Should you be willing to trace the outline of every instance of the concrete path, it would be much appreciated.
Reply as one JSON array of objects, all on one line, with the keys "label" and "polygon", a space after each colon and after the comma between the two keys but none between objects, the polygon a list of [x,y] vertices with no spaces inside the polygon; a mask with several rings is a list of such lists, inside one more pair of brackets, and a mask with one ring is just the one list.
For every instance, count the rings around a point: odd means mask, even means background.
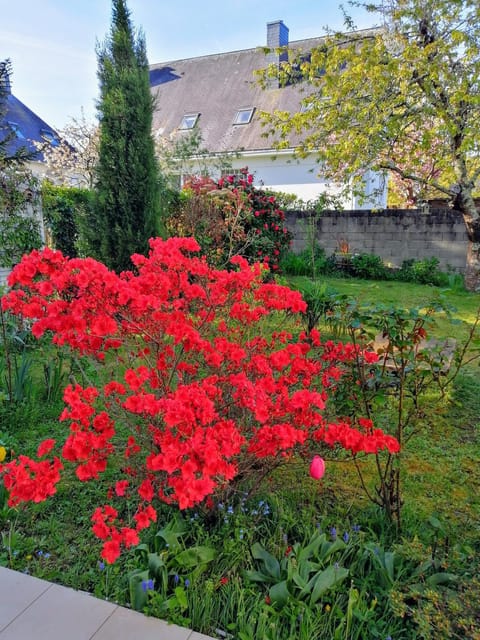
[{"label": "concrete path", "polygon": [[150,618],[142,614],[94,597],[89,594],[54,584],[0,566],[0,640],[132,640],[138,638],[142,640],[213,640],[207,636],[175,625],[170,625],[156,618]]}]

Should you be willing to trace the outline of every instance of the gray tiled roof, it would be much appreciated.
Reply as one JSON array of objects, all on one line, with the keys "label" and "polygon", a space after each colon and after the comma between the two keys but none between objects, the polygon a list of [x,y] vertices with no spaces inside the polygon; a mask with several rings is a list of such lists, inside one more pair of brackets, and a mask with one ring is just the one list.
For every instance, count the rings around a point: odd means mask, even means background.
[{"label": "gray tiled roof", "polygon": [[[256,81],[254,72],[268,66],[269,61],[262,47],[150,65],[150,84],[157,103],[152,126],[155,134],[168,138],[176,132],[185,114],[200,113],[198,124],[201,130],[204,147],[211,152],[220,152],[240,150],[251,151],[267,150],[272,148],[272,140],[264,137],[265,129],[261,124],[259,112],[279,109],[294,112],[299,110],[302,98],[309,94],[303,92],[306,87],[292,86],[262,89]],[[290,42],[289,48],[307,52],[321,43],[322,37]],[[255,111],[251,122],[246,125],[232,125],[238,109],[254,107]]]}]

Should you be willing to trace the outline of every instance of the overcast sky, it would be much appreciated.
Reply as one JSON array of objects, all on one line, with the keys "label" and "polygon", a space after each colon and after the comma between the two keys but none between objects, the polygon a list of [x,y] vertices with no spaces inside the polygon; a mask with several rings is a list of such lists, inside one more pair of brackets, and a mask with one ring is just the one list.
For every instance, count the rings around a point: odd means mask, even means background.
[{"label": "overcast sky", "polygon": [[[10,58],[13,65],[12,88],[13,94],[54,128],[61,128],[73,118],[80,118],[82,107],[88,120],[95,118],[95,105],[98,94],[95,47],[97,41],[103,41],[109,32],[111,19],[111,0],[0,0],[0,60]],[[322,0],[182,0],[175,2],[160,0],[128,0],[133,26],[143,29],[146,38],[148,59],[151,64],[166,61],[266,45],[266,22],[282,19],[289,29],[290,41],[322,35],[326,26],[336,29],[343,29],[343,15],[336,1]],[[357,9],[351,12],[359,29],[373,26],[374,16]]]}]

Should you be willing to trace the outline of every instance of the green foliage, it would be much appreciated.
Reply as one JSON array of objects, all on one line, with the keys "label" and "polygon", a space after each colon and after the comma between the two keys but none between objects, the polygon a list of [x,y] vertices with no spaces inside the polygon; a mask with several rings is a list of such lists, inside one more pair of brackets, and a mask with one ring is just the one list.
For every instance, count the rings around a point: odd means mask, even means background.
[{"label": "green foliage", "polygon": [[85,229],[85,221],[88,217],[88,213],[91,209],[93,193],[86,189],[63,186],[56,186],[45,180],[42,185],[42,204],[45,222],[51,235],[52,244],[65,255],[71,257],[76,257],[79,252],[79,245],[82,246],[82,240],[79,241],[79,234]]},{"label": "green foliage", "polygon": [[373,254],[354,254],[351,259],[351,271],[354,276],[365,279],[384,280],[389,279],[391,273],[385,265],[381,257]]},{"label": "green foliage", "polygon": [[[479,176],[478,147],[478,125],[480,110],[478,78],[480,74],[480,9],[478,3],[467,0],[395,0],[387,3],[365,3],[365,8],[374,14],[373,21],[382,28],[330,34],[308,54],[291,51],[289,61],[281,65],[273,65],[258,74],[265,87],[271,75],[285,84],[305,82],[304,109],[294,113],[279,111],[262,115],[281,148],[291,147],[290,137],[301,138],[297,152],[306,155],[314,150],[326,178],[360,194],[364,193],[370,170],[393,174],[416,188],[407,190],[420,200],[441,193],[462,213],[469,240],[475,244],[480,241],[480,216],[473,199]],[[474,247],[469,254],[469,285],[473,287],[480,274],[480,262]],[[352,19],[346,22],[354,30]]]},{"label": "green foliage", "polygon": [[150,93],[148,60],[146,54],[145,40],[141,32],[135,37],[125,0],[113,0],[112,21],[110,37],[97,49],[100,98],[98,105],[100,128],[99,158],[96,170],[96,201],[89,227],[88,242],[94,255],[115,270],[120,271],[131,268],[130,256],[135,253],[146,253],[148,249],[148,238],[163,234],[162,214],[160,210],[159,183],[159,172],[154,152],[154,144],[151,131],[154,104]]},{"label": "green foliage", "polygon": [[152,551],[147,544],[142,544],[136,547],[135,552],[139,560],[140,567],[131,572],[129,576],[130,600],[132,608],[139,610],[143,610],[147,603],[149,596],[149,591],[155,589],[156,599],[154,606],[160,617],[179,606],[183,610],[187,608],[185,594],[182,585],[198,578],[207,568],[208,564],[212,562],[216,555],[216,550],[209,546],[199,545],[187,546],[182,539],[188,534],[188,527],[181,516],[177,515],[164,527],[158,531],[154,538]]},{"label": "green foliage", "polygon": [[304,314],[307,331],[312,331],[318,325],[322,318],[327,324],[328,318],[332,314],[338,303],[338,292],[324,283],[306,281],[299,289],[303,298],[307,304],[307,309]]},{"label": "green foliage", "polygon": [[461,274],[441,271],[439,267],[439,260],[434,257],[430,258],[405,260],[399,270],[386,266],[381,257],[377,255],[365,253],[357,254],[335,254],[326,258],[324,250],[317,246],[312,260],[310,249],[306,249],[300,253],[288,252],[283,258],[281,264],[282,271],[288,275],[316,277],[320,275],[336,275],[342,277],[354,277],[369,280],[379,280],[409,282],[464,290],[464,281]]},{"label": "green foliage", "polygon": [[447,286],[449,283],[449,276],[439,270],[439,260],[434,257],[421,260],[407,260],[403,262],[400,270],[395,274],[397,279],[407,282],[412,282],[422,284],[428,284],[438,286]]},{"label": "green foliage", "polygon": [[[423,432],[417,432],[402,454],[404,514],[402,535],[398,535],[379,508],[371,508],[360,494],[350,463],[337,459],[335,450],[326,452],[327,473],[321,482],[310,480],[304,458],[292,457],[268,483],[261,483],[254,468],[250,479],[261,499],[250,499],[236,492],[229,503],[217,504],[203,510],[186,510],[180,519],[173,508],[163,507],[158,531],[143,532],[142,544],[113,567],[98,566],[100,547],[91,539],[89,514],[115,483],[117,470],[111,467],[97,483],[83,486],[72,501],[71,481],[67,478],[50,504],[35,505],[33,510],[13,510],[4,504],[0,487],[0,564],[48,580],[94,593],[123,605],[130,605],[130,578],[136,571],[134,600],[147,613],[208,635],[246,640],[311,640],[318,637],[339,640],[400,638],[404,640],[476,638],[480,632],[478,609],[480,582],[478,521],[480,510],[477,487],[479,478],[479,381],[474,361],[454,380],[455,392],[440,406],[428,395],[423,406]],[[56,421],[61,409],[45,397],[44,362],[54,371],[65,371],[73,382],[91,383],[97,372],[80,361],[68,369],[40,345],[32,350],[34,394],[22,404],[0,402],[0,446],[31,455],[40,434],[55,438],[63,426]],[[416,318],[402,309],[409,304],[424,307],[432,288],[395,283],[375,283],[336,279],[335,287],[365,301],[352,323],[359,333],[371,334],[386,327],[396,348],[403,348],[402,322],[408,330]],[[462,324],[451,325],[444,311],[429,329],[439,340],[462,334],[473,326],[477,297],[464,292],[449,295],[458,303]],[[379,376],[368,379],[376,382],[367,388],[377,416],[387,424],[392,419],[384,404],[398,395],[398,377],[392,373],[389,380],[396,384],[375,390]],[[30,344],[26,327],[8,325],[9,344],[16,355]],[[323,573],[318,599],[311,605],[314,583],[302,594],[309,581]],[[359,461],[371,486],[376,479],[366,460]],[[330,582],[340,567],[349,575],[337,585]],[[403,308],[397,313],[376,303],[390,301]],[[248,572],[262,573],[266,580],[251,580]],[[354,405],[346,393],[343,399],[348,412]],[[339,305],[345,315],[348,305],[340,299]],[[300,575],[309,575],[305,587]]]},{"label": "green foliage", "polygon": [[19,261],[23,254],[40,247],[42,243],[40,231],[40,201],[37,181],[28,170],[10,167],[6,166],[3,171],[0,157],[0,266],[11,267]]}]

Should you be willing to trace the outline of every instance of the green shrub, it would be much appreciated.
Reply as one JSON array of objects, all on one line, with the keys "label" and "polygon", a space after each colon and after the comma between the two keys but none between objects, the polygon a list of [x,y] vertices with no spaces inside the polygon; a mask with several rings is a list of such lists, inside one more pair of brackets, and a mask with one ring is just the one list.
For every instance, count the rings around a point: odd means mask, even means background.
[{"label": "green shrub", "polygon": [[374,254],[363,253],[353,255],[351,259],[351,274],[360,278],[378,280],[384,280],[389,279],[390,275],[387,267],[385,266],[381,257]]},{"label": "green shrub", "polygon": [[285,254],[281,261],[280,267],[282,272],[290,275],[314,277],[318,275],[325,275],[335,273],[335,264],[327,257],[323,248],[316,246],[313,253],[310,249],[304,249],[301,253],[296,253],[291,251]]},{"label": "green shrub", "polygon": [[449,275],[439,270],[439,260],[435,257],[418,260],[411,259],[403,261],[401,269],[396,273],[396,279],[407,282],[411,282],[419,284],[428,284],[438,286],[448,286],[449,282]]}]

